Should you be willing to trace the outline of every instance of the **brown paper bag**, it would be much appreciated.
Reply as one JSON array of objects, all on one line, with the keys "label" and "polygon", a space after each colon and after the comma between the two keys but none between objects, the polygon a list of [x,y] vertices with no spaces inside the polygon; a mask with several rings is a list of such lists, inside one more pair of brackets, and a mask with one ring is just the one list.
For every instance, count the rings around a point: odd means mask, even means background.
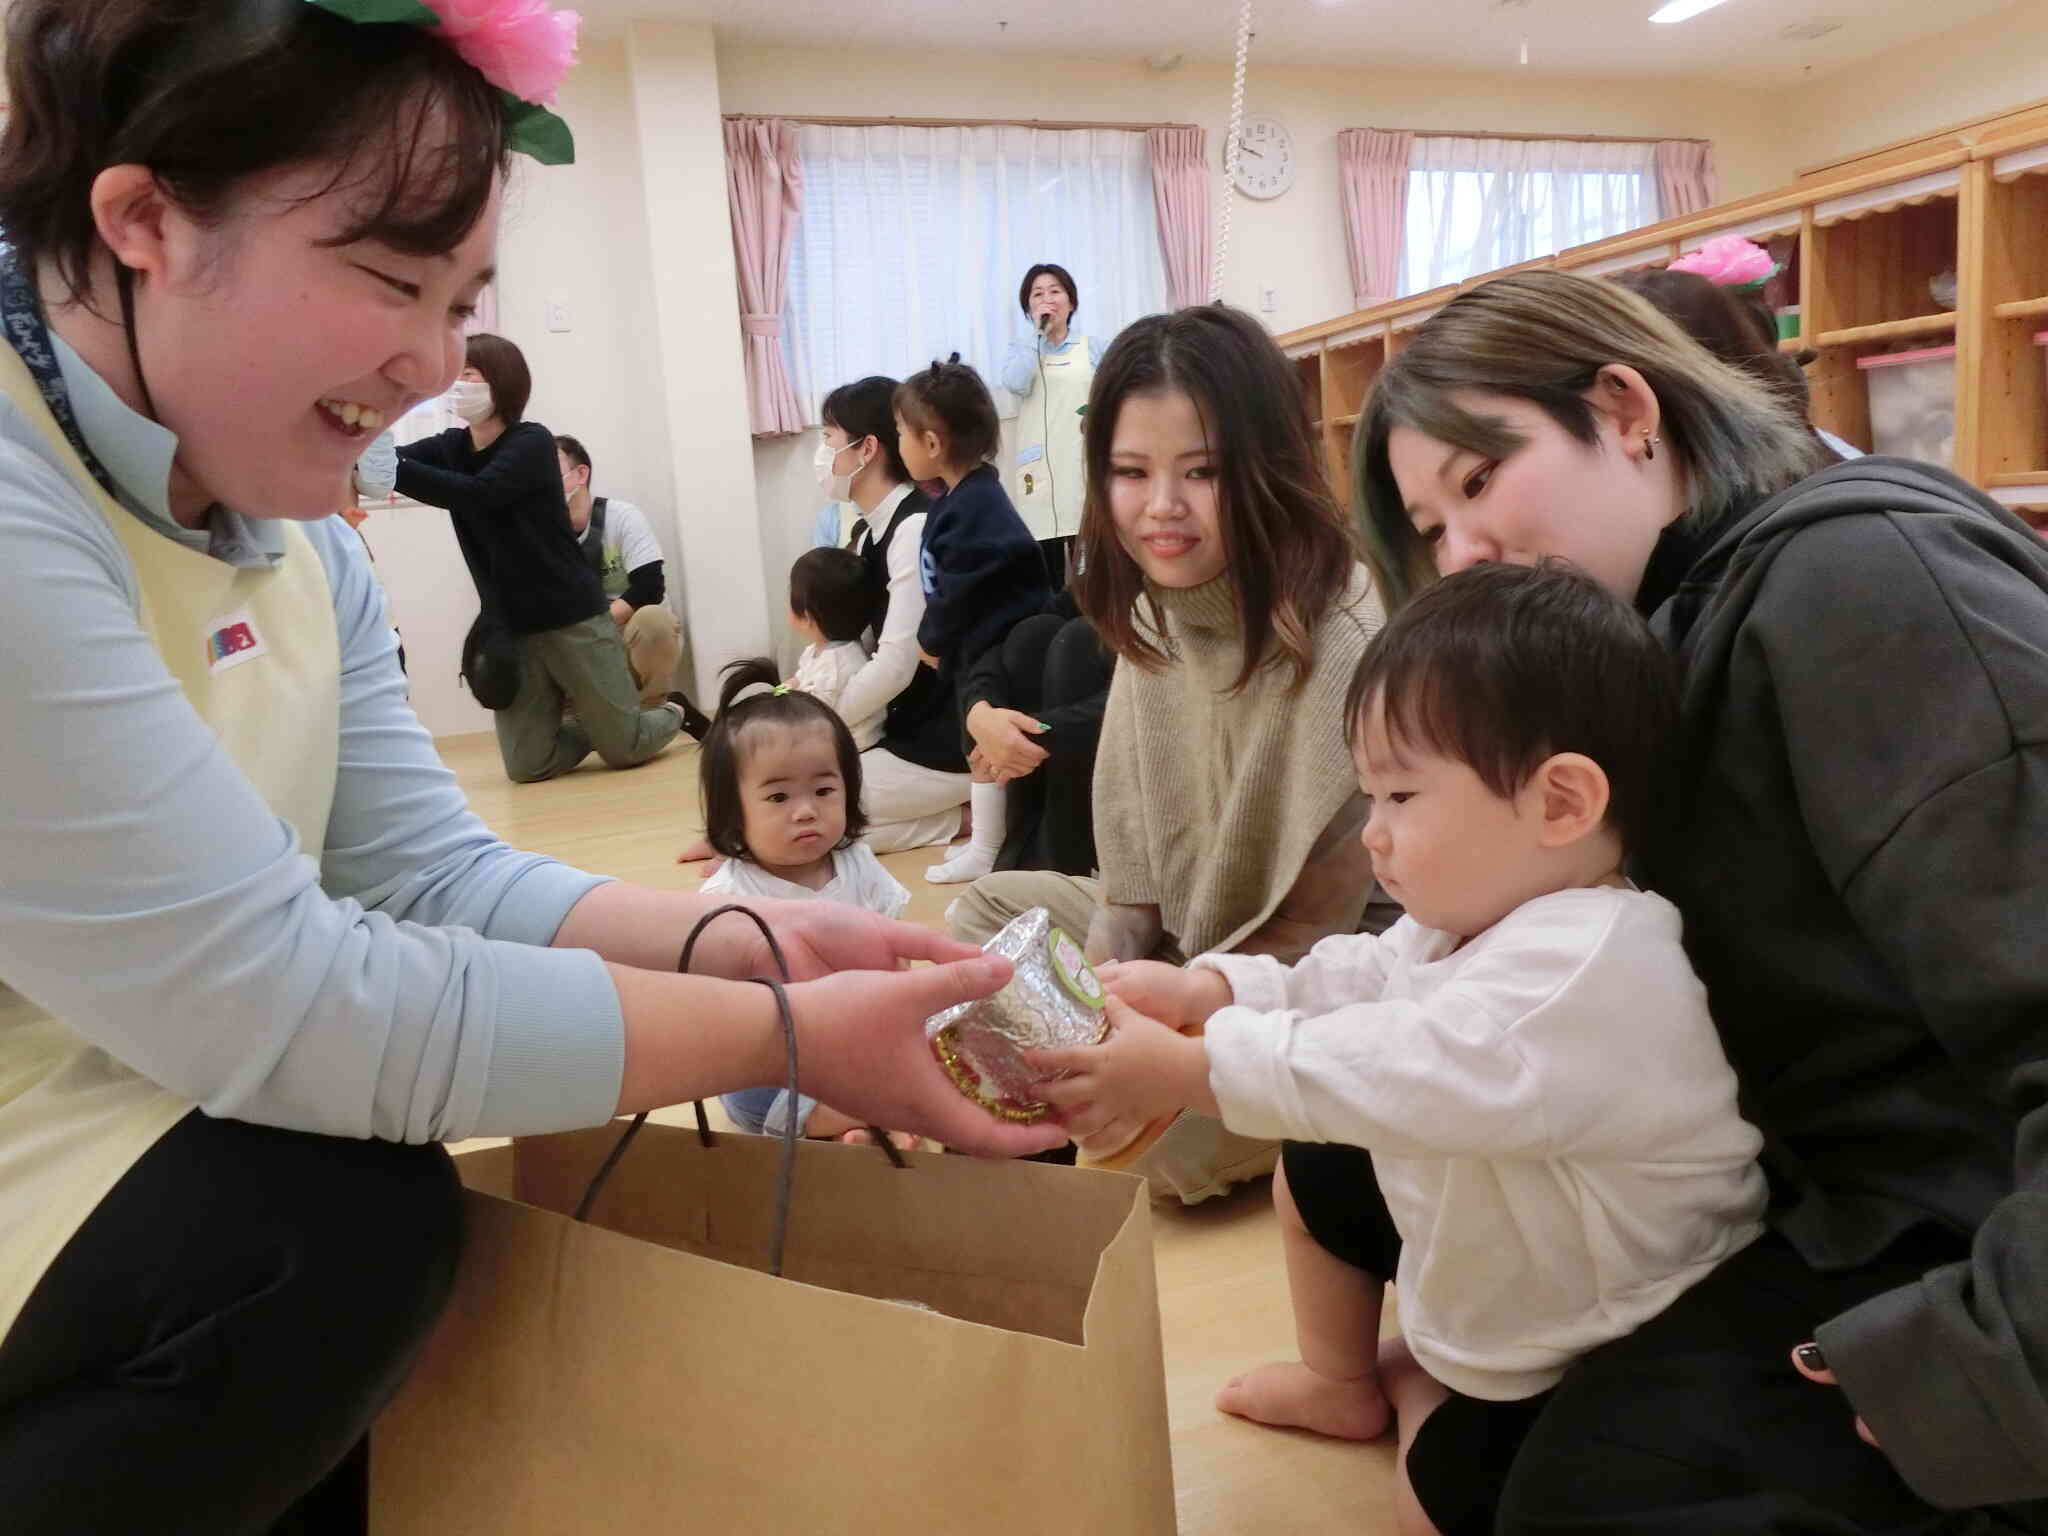
[{"label": "brown paper bag", "polygon": [[647,1124],[608,1180],[586,1225],[566,1218],[620,1132],[617,1126],[461,1156],[471,1233],[453,1299],[414,1373],[372,1434],[372,1536],[624,1536],[624,1532],[843,1533],[1170,1533],[1176,1528],[1146,1185],[1130,1176],[918,1152],[897,1170],[875,1149],[806,1142],[798,1146],[784,1279],[767,1276],[780,1142],[721,1133],[707,1149],[690,1130]]}]

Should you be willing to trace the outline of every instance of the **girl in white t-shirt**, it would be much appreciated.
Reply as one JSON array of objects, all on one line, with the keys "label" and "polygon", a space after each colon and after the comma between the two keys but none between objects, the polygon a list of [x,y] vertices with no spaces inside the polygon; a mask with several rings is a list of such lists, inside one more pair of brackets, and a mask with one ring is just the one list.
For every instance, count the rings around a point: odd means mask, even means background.
[{"label": "girl in white t-shirt", "polygon": [[[1762,1231],[1761,1135],[1738,1112],[1737,1085],[1682,944],[1677,908],[1628,881],[1622,863],[1647,834],[1657,762],[1676,729],[1673,664],[1640,616],[1592,579],[1568,567],[1490,564],[1427,588],[1375,638],[1356,671],[1344,717],[1370,814],[1361,837],[1379,883],[1407,912],[1386,934],[1327,937],[1291,968],[1266,955],[1204,954],[1184,969],[1147,961],[1101,968],[1116,1031],[1103,1046],[1036,1053],[1037,1065],[1074,1076],[1038,1085],[1090,1160],[1112,1160],[1184,1107],[1215,1115],[1238,1134],[1286,1138],[1275,1187],[1301,1360],[1264,1366],[1225,1385],[1216,1403],[1230,1414],[1362,1440],[1399,1427],[1398,1524],[1402,1534],[1486,1532],[1515,1452],[1547,1393],[1575,1358],[1644,1324]],[[1378,1342],[1386,1282],[1399,1283],[1401,1338]]]},{"label": "girl in white t-shirt", "polygon": [[[728,664],[715,720],[701,745],[700,782],[707,841],[725,862],[702,886],[703,893],[748,899],[821,899],[839,901],[895,919],[909,901],[909,892],[889,875],[862,839],[861,756],[846,725],[825,702],[781,682],[772,659],[756,658]],[[793,1116],[801,1133],[810,1136],[860,1135],[862,1123],[802,1095],[792,1102],[786,1090],[759,1088],[726,1094],[722,1102],[737,1126],[749,1132],[779,1134]]]}]

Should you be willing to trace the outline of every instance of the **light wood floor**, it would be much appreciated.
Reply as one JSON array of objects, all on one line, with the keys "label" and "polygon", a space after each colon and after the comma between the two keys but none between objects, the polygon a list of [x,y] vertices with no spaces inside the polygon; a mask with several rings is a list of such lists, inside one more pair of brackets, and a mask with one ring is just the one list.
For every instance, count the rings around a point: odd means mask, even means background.
[{"label": "light wood floor", "polygon": [[[1392,1440],[1365,1446],[1341,1444],[1299,1432],[1264,1429],[1221,1415],[1212,1407],[1215,1390],[1228,1377],[1263,1361],[1294,1356],[1292,1322],[1268,1185],[1262,1180],[1196,1207],[1154,1204],[1155,1247],[1179,1522],[1183,1536],[1243,1536],[1247,1533],[1365,1536],[1392,1531]],[[438,745],[478,813],[504,840],[590,870],[665,888],[694,888],[697,877],[673,855],[700,831],[695,750],[685,741],[638,770],[609,771],[595,762],[551,784],[517,786],[504,779],[492,736],[445,737]],[[957,888],[930,886],[922,878],[934,852],[922,849],[883,860],[914,896],[906,917],[935,925]]]}]

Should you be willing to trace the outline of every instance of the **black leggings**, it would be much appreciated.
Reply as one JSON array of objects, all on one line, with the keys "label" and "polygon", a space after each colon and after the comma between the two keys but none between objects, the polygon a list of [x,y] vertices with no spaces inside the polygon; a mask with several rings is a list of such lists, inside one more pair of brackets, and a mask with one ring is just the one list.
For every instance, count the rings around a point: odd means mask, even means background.
[{"label": "black leggings", "polygon": [[[1491,1536],[1500,1495],[1520,1447],[1550,1394],[1509,1401],[1478,1400],[1454,1391],[1428,1418],[1410,1443],[1407,1477],[1420,1505],[1443,1536]],[[1379,1187],[1369,1152],[1348,1145],[1283,1142],[1282,1159],[1288,1188],[1305,1227],[1318,1244],[1340,1260],[1386,1283],[1394,1279],[1402,1241]]]},{"label": "black leggings", "polygon": [[1093,770],[1100,736],[1101,700],[1105,700],[1114,661],[1086,620],[1044,612],[1016,624],[1003,641],[1003,670],[1008,685],[1004,705],[1030,715],[1096,702],[1087,722],[1066,724],[1040,740],[1050,754],[1034,773],[1010,783],[1007,799],[1008,831],[996,868],[1051,870],[1075,876],[1090,876],[1096,867],[1092,809]]},{"label": "black leggings", "polygon": [[1812,1383],[1794,1369],[1789,1353],[1823,1322],[1883,1291],[1917,1283],[1927,1270],[1968,1256],[1964,1238],[1924,1228],[1904,1235],[1874,1261],[1851,1271],[1818,1272],[1783,1237],[1770,1232],[1722,1264],[1655,1318],[1575,1362],[1551,1394],[1503,1491],[1498,1527],[1503,1536],[1595,1536],[1642,1531],[1688,1536],[1759,1533],[1763,1536],[1971,1536],[1993,1532],[2048,1532],[2048,1501],[1941,1511],[1918,1499],[1885,1457],[1854,1434],[1852,1408],[1841,1390]]},{"label": "black leggings", "polygon": [[396,1390],[447,1299],[460,1247],[460,1192],[444,1149],[331,1138],[210,1119],[192,1112],[127,1173],[59,1253],[0,1347],[0,1526],[34,1536],[258,1536],[358,1536],[367,1526],[367,1428]]}]

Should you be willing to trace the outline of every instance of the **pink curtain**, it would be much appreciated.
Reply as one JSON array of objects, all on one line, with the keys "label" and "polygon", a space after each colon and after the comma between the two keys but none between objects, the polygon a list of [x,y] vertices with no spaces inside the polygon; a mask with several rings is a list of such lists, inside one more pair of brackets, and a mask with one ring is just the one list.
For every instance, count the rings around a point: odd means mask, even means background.
[{"label": "pink curtain", "polygon": [[1361,309],[1395,298],[1401,265],[1413,134],[1351,128],[1340,133],[1338,142],[1342,198],[1355,303]]},{"label": "pink curtain", "polygon": [[803,422],[782,356],[783,312],[792,244],[803,201],[797,126],[781,118],[741,118],[724,122],[729,202],[738,283],[752,430],[756,436],[800,431]]},{"label": "pink curtain", "polygon": [[1656,148],[1656,162],[1663,218],[1668,219],[1691,215],[1711,207],[1718,199],[1718,181],[1711,144],[1684,140],[1659,142]]},{"label": "pink curtain", "polygon": [[1166,271],[1169,298],[1176,308],[1208,302],[1212,243],[1210,178],[1205,158],[1205,132],[1200,127],[1151,129],[1147,131],[1160,242]]}]

